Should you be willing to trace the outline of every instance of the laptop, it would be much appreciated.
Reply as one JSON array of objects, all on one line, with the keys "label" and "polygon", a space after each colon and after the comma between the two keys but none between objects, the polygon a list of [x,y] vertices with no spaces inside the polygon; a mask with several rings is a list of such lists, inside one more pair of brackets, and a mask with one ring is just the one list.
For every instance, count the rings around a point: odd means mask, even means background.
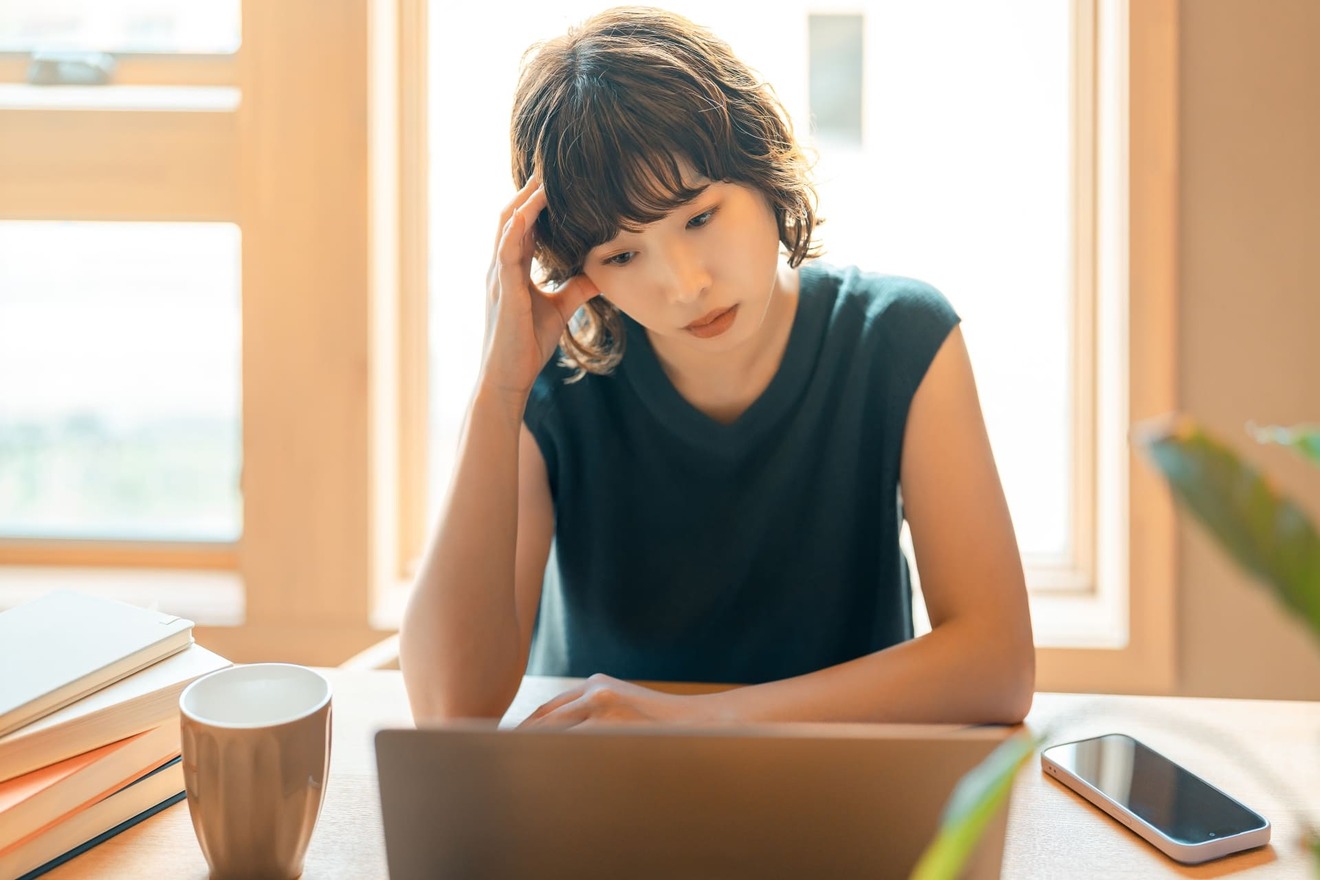
[{"label": "laptop", "polygon": [[[1007,737],[1008,729],[918,725],[790,724],[698,729],[622,726],[567,730],[509,730],[474,721],[419,729],[386,729],[376,733],[375,744],[389,874],[393,880],[460,878],[796,878],[906,878],[936,830],[944,806],[956,782]],[[987,828],[967,877],[999,877],[1007,808]]]}]

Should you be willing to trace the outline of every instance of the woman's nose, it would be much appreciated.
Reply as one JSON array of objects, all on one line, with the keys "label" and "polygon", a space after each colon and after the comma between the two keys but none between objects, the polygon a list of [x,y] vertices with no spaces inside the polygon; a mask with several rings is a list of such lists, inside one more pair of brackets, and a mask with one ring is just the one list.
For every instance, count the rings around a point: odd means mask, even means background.
[{"label": "woman's nose", "polygon": [[668,256],[669,276],[667,280],[667,292],[669,300],[675,304],[688,304],[699,300],[710,284],[710,276],[699,256],[685,247],[680,246],[672,249]]}]

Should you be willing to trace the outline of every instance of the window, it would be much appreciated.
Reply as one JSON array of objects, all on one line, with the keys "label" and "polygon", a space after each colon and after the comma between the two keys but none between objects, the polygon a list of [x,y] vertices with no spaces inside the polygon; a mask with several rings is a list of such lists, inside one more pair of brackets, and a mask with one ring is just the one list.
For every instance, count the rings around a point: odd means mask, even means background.
[{"label": "window", "polygon": [[[159,0],[112,4],[57,1],[8,3],[0,13],[0,242],[0,378],[4,402],[0,407],[0,588],[24,590],[59,566],[234,571],[242,525],[240,234],[237,224],[236,51],[241,28],[238,2],[192,4]],[[206,580],[199,606],[228,608],[218,618],[242,617],[242,593],[237,581]]]},{"label": "window", "polygon": [[334,664],[382,637],[370,626],[374,587],[394,574],[387,536],[395,527],[398,352],[397,226],[386,217],[399,203],[399,9],[364,0],[321,7],[313,18],[284,3],[165,0],[20,0],[0,12],[0,353],[0,607],[61,584],[155,604],[198,619],[197,641],[237,661],[267,659]]},{"label": "window", "polygon": [[173,53],[212,54],[233,53],[240,43],[240,5],[238,0],[208,0],[202,3],[183,0],[119,0],[113,3],[99,0],[42,0],[35,2],[20,0],[0,8],[0,51],[13,52],[85,51],[119,53]]},{"label": "window", "polygon": [[81,538],[102,540],[233,543],[241,534],[239,235],[233,224],[205,224],[0,222],[0,462],[0,535],[12,539]]}]

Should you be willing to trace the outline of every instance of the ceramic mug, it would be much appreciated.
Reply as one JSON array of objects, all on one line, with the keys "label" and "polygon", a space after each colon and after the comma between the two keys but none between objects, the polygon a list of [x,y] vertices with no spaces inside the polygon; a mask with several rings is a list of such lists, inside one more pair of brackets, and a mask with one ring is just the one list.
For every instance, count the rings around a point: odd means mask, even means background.
[{"label": "ceramic mug", "polygon": [[183,771],[190,816],[213,880],[236,878],[287,880],[301,876],[307,847],[320,811],[328,775],[331,743],[331,687],[324,677],[305,667],[280,662],[236,666],[210,673],[191,683],[180,696]]}]

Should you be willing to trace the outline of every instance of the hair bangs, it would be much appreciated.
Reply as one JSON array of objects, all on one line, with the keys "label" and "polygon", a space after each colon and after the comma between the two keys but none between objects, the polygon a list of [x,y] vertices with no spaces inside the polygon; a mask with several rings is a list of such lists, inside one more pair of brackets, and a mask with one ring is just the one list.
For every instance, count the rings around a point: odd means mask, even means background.
[{"label": "hair bangs", "polygon": [[[625,231],[636,232],[703,194],[709,183],[725,177],[717,159],[729,147],[714,142],[706,126],[694,126],[685,105],[668,112],[647,97],[619,101],[617,84],[596,82],[578,92],[571,117],[559,119],[558,131],[541,133],[548,137],[536,145],[549,209],[538,221],[538,233],[546,249],[569,258],[558,268],[567,277],[580,271],[587,252]],[[706,178],[699,184],[693,177]]]}]

